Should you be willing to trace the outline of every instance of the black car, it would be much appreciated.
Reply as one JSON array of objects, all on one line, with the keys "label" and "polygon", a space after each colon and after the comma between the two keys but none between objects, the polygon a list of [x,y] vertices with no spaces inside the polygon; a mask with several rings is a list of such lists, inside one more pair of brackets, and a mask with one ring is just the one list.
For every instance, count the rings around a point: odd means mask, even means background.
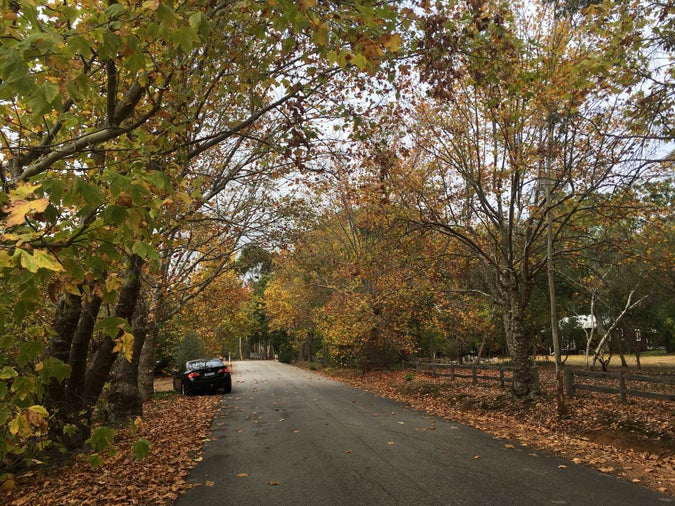
[{"label": "black car", "polygon": [[226,393],[231,392],[232,385],[230,372],[227,367],[220,359],[214,358],[205,358],[186,362],[183,372],[176,371],[173,380],[173,386],[175,390],[185,395],[188,395],[200,391],[216,391],[221,389]]}]

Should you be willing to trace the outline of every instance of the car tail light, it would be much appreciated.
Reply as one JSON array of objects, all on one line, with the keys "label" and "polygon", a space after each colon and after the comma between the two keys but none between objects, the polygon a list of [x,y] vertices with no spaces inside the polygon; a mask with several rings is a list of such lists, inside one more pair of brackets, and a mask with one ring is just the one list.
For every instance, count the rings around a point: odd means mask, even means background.
[{"label": "car tail light", "polygon": [[187,375],[187,376],[189,379],[193,379],[200,376],[199,373],[195,372],[192,372]]},{"label": "car tail light", "polygon": [[217,371],[218,374],[224,373],[227,373],[228,372],[227,368],[222,368]]}]

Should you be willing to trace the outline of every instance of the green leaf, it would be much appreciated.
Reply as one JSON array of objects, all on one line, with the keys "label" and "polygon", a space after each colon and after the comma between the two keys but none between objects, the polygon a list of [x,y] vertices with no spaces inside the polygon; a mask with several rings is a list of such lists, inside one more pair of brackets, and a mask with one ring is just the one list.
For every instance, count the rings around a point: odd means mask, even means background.
[{"label": "green leaf", "polygon": [[62,382],[70,376],[71,369],[70,366],[59,359],[54,357],[49,357],[36,366],[43,381],[46,382],[52,378],[56,379],[58,382]]},{"label": "green leaf", "polygon": [[73,424],[65,424],[63,428],[63,434],[67,436],[72,436],[76,434],[77,434],[78,430],[77,426]]},{"label": "green leaf", "polygon": [[96,452],[105,450],[113,446],[114,444],[115,431],[113,429],[106,427],[97,427],[92,433],[91,437],[86,441]]},{"label": "green leaf", "polygon": [[12,261],[10,255],[4,250],[0,250],[0,269],[5,268],[11,267],[12,263]]},{"label": "green leaf", "polygon": [[43,352],[44,348],[43,344],[37,341],[28,341],[23,344],[20,349],[17,359],[19,365],[23,366],[33,361]]},{"label": "green leaf", "polygon": [[13,84],[29,75],[29,70],[21,56],[21,52],[15,49],[3,48],[0,52],[0,76],[9,84]]},{"label": "green leaf", "polygon": [[156,14],[160,22],[160,28],[163,33],[168,33],[168,29],[169,30],[174,27],[178,19],[173,9],[165,3],[161,3],[156,10]]},{"label": "green leaf", "polygon": [[96,453],[92,454],[88,457],[88,461],[89,465],[92,470],[96,470],[97,469],[103,465],[103,460],[102,458],[99,454]]},{"label": "green leaf", "polygon": [[144,459],[148,457],[150,450],[150,442],[143,438],[133,443],[133,453],[135,458],[139,459]]},{"label": "green leaf", "polygon": [[85,182],[82,178],[78,178],[75,183],[74,188],[73,187],[74,192],[82,196],[86,202],[92,205],[97,206],[104,202],[104,195],[101,189],[96,185]]},{"label": "green leaf", "polygon": [[144,259],[152,259],[159,260],[159,255],[155,247],[150,244],[142,242],[135,242],[132,248],[132,252],[137,255]]},{"label": "green leaf", "polygon": [[107,223],[115,225],[119,225],[123,224],[127,216],[127,210],[126,208],[114,205],[111,205],[105,208],[103,215],[105,223]]},{"label": "green leaf", "polygon": [[13,368],[9,366],[4,366],[0,371],[0,380],[5,380],[15,378],[18,376],[18,372]]},{"label": "green leaf", "polygon": [[19,400],[23,400],[38,393],[37,384],[34,377],[17,376],[12,384],[11,390],[16,396]]},{"label": "green leaf", "polygon": [[116,18],[120,16],[126,12],[127,8],[125,5],[118,3],[113,3],[106,8],[105,13],[108,18]]},{"label": "green leaf", "polygon": [[128,54],[127,61],[130,72],[137,72],[143,70],[146,64],[146,59],[139,40],[135,35],[128,38],[127,43]]},{"label": "green leaf", "polygon": [[31,306],[27,301],[19,300],[14,306],[13,317],[16,322],[21,322],[24,318]]},{"label": "green leaf", "polygon": [[91,42],[83,37],[79,35],[75,35],[67,38],[67,44],[74,50],[85,58],[89,58],[91,55]]},{"label": "green leaf", "polygon": [[189,27],[180,27],[172,32],[171,36],[171,40],[177,45],[184,51],[187,52],[191,51],[194,45],[200,42],[200,40],[195,30]]},{"label": "green leaf", "polygon": [[0,402],[0,427],[5,425],[12,415],[13,411],[11,405],[5,402]]},{"label": "green leaf", "polygon": [[367,60],[364,55],[360,54],[353,54],[351,59],[350,62],[356,66],[361,70],[365,69],[367,65]]},{"label": "green leaf", "polygon": [[126,324],[126,319],[119,317],[110,317],[99,320],[95,326],[95,330],[98,331],[103,332],[112,338],[116,338],[120,331],[120,330],[125,328]]},{"label": "green leaf", "polygon": [[105,57],[112,58],[116,56],[119,50],[123,44],[122,39],[115,33],[106,29],[103,33],[103,46],[100,50],[100,53]]},{"label": "green leaf", "polygon": [[58,87],[52,83],[44,83],[36,89],[35,89],[29,98],[28,103],[33,115],[40,116],[45,114],[52,110],[54,101],[58,96]]}]

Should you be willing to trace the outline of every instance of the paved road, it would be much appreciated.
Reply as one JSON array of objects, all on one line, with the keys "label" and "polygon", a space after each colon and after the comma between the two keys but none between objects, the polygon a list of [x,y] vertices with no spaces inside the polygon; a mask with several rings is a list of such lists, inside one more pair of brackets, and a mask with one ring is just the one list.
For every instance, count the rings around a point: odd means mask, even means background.
[{"label": "paved road", "polygon": [[192,471],[189,481],[202,484],[191,489],[177,501],[176,506],[249,505],[338,505],[342,506],[411,505],[545,505],[555,504],[634,506],[675,503],[671,498],[597,472],[522,447],[508,448],[507,443],[473,429],[410,409],[397,403],[325,378],[317,374],[274,362],[235,362],[232,393],[224,397],[222,407],[214,420],[211,441],[207,443],[203,459]]}]

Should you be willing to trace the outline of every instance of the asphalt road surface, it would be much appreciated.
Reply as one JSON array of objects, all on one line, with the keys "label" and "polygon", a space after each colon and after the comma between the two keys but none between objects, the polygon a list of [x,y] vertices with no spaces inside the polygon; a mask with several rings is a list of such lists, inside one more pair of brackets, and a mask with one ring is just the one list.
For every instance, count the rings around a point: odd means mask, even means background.
[{"label": "asphalt road surface", "polygon": [[202,459],[192,471],[189,482],[201,484],[189,490],[176,501],[176,506],[251,505],[334,505],[347,506],[406,505],[549,505],[554,504],[634,506],[675,503],[673,499],[641,487],[494,437],[474,429],[411,409],[400,404],[325,378],[318,374],[271,361],[249,361],[234,363],[233,392],[223,397],[222,407],[213,422],[213,430]]}]

